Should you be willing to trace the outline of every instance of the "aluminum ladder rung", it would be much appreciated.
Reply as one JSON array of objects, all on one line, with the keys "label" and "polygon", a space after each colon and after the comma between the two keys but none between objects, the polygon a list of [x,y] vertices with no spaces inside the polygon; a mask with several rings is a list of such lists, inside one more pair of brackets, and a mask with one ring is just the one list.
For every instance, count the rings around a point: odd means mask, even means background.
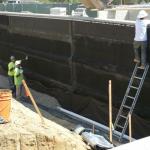
[{"label": "aluminum ladder rung", "polygon": [[123,126],[116,124],[116,126],[122,129],[125,128]]},{"label": "aluminum ladder rung", "polygon": [[130,86],[130,88],[137,89],[138,91],[138,87],[132,86]]},{"label": "aluminum ladder rung", "polygon": [[127,117],[122,115],[119,116],[125,119],[127,119]]},{"label": "aluminum ladder rung", "polygon": [[141,70],[145,70],[146,67],[142,68],[140,66],[136,67]]},{"label": "aluminum ladder rung", "polygon": [[127,97],[131,99],[135,99],[136,98],[128,95]]},{"label": "aluminum ladder rung", "polygon": [[133,77],[140,80],[142,79],[142,78],[135,76]]},{"label": "aluminum ladder rung", "polygon": [[130,109],[132,107],[126,106],[128,105],[123,105],[123,107]]}]

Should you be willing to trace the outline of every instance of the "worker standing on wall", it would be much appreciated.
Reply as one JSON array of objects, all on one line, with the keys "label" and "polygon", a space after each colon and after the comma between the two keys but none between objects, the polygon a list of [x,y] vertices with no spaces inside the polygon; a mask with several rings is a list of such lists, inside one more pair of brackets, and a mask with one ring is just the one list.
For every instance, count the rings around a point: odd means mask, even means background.
[{"label": "worker standing on wall", "polygon": [[10,88],[12,91],[13,96],[15,97],[16,90],[14,82],[14,77],[15,63],[15,58],[16,57],[12,56],[10,57],[10,61],[8,65],[8,76],[9,84]]},{"label": "worker standing on wall", "polygon": [[142,63],[141,64],[140,68],[143,69],[144,69],[147,62],[147,43],[148,45],[147,40],[147,25],[150,24],[150,20],[148,20],[146,19],[148,15],[144,10],[142,10],[138,13],[135,25],[135,30],[134,45],[134,51],[135,55],[134,62],[138,63]]},{"label": "worker standing on wall", "polygon": [[19,101],[22,95],[22,91],[23,85],[22,86],[23,74],[23,70],[21,66],[21,60],[17,60],[15,63],[14,77],[14,81],[16,88],[16,97]]}]

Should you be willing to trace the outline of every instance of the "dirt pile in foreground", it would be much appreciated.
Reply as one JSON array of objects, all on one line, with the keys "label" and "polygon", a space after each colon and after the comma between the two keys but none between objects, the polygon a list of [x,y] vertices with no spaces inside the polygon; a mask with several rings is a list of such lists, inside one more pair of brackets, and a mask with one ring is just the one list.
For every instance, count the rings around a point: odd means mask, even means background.
[{"label": "dirt pile in foreground", "polygon": [[11,122],[6,124],[1,124],[0,127],[0,149],[7,150],[59,150],[86,150],[88,149],[84,142],[82,141],[81,137],[77,135],[57,124],[47,119],[44,119],[45,123],[45,125],[42,124],[40,119],[39,116],[28,108],[24,106],[20,103],[15,100],[12,100],[11,118]]}]

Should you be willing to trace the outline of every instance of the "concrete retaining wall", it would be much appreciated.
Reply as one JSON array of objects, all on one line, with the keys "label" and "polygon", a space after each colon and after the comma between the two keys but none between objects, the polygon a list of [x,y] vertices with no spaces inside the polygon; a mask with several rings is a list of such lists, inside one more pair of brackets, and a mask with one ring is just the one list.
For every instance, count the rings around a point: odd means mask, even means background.
[{"label": "concrete retaining wall", "polygon": [[[36,15],[8,13],[2,13],[0,16],[0,62],[5,68],[9,60],[9,55],[14,55],[20,59],[25,57],[25,55],[29,55],[29,61],[24,63],[23,64],[26,74],[30,79],[37,80],[49,87],[49,84],[53,84],[59,87],[74,91],[80,91],[81,93],[85,93],[101,99],[101,101],[107,102],[107,88],[109,79],[113,80],[113,97],[115,106],[119,107],[125,92],[128,82],[133,70],[134,66],[133,60],[134,56],[133,52],[134,24],[126,22],[101,21],[92,19],[87,19],[63,17],[53,17],[40,15]],[[137,107],[136,112],[140,115],[148,118],[150,116],[149,111],[150,104],[147,98],[150,88],[150,74],[148,74],[141,93]]]}]

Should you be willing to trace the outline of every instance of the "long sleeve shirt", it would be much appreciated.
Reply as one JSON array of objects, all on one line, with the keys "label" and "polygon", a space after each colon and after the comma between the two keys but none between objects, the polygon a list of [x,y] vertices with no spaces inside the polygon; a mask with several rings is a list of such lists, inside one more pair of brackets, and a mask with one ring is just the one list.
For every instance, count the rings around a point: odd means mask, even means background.
[{"label": "long sleeve shirt", "polygon": [[14,62],[10,62],[8,65],[8,75],[10,76],[14,76],[15,64]]},{"label": "long sleeve shirt", "polygon": [[143,19],[141,20],[142,19],[137,19],[135,25],[135,36],[134,40],[137,41],[147,41],[147,27],[149,23],[150,25],[150,20]]},{"label": "long sleeve shirt", "polygon": [[14,82],[16,86],[18,86],[22,84],[23,76],[23,70],[20,68],[16,67],[14,73]]}]

